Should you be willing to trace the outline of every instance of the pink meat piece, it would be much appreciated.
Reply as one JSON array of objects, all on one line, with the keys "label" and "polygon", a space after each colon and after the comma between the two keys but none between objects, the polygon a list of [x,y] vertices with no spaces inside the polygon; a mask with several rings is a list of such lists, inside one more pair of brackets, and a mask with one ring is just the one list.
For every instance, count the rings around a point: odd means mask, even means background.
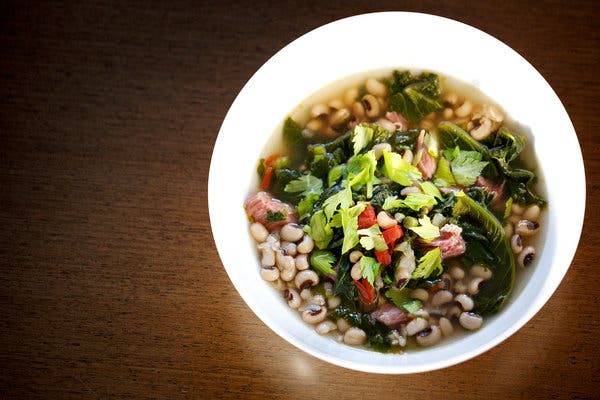
[{"label": "pink meat piece", "polygon": [[475,182],[475,186],[481,187],[487,189],[493,196],[491,203],[492,209],[496,211],[503,211],[505,203],[504,198],[504,193],[505,181],[499,184],[487,179],[480,175]]},{"label": "pink meat piece", "polygon": [[410,317],[406,311],[400,309],[393,305],[388,303],[383,306],[370,314],[370,315],[379,321],[389,327],[396,327],[400,324],[406,323],[410,321]]},{"label": "pink meat piece", "polygon": [[452,224],[445,224],[440,230],[440,236],[427,243],[422,241],[421,248],[426,249],[432,249],[436,247],[440,248],[442,259],[453,257],[463,254],[466,250],[466,244],[461,235],[462,230],[459,226]]},{"label": "pink meat piece", "polygon": [[432,177],[436,170],[437,165],[434,157],[430,155],[427,147],[424,143],[425,132],[421,131],[418,138],[417,142],[416,155],[421,151],[421,157],[417,166],[422,175],[424,179],[428,179]]},{"label": "pink meat piece", "polygon": [[[268,192],[261,191],[250,197],[245,201],[244,205],[246,212],[253,220],[261,223],[270,231],[271,231],[288,223],[297,223],[297,219],[292,206],[274,198]],[[268,210],[272,213],[282,212],[285,217],[283,220],[274,222],[266,222]]]},{"label": "pink meat piece", "polygon": [[407,120],[400,114],[398,112],[392,111],[394,112],[388,112],[385,114],[385,118],[391,122],[398,128],[403,131],[407,130],[409,125]]}]

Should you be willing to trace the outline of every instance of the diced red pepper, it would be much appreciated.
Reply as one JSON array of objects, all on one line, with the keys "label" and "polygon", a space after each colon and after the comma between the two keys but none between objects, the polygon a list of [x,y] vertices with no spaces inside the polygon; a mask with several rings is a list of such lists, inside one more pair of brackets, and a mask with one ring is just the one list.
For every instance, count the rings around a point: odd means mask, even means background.
[{"label": "diced red pepper", "polygon": [[389,249],[388,249],[380,251],[376,250],[374,250],[374,252],[377,260],[382,266],[386,266],[390,264],[391,264],[391,253]]},{"label": "diced red pepper", "polygon": [[375,211],[373,207],[369,204],[358,217],[358,229],[364,229],[369,228],[377,223]]},{"label": "diced red pepper", "polygon": [[269,189],[271,182],[274,169],[274,168],[270,166],[268,167],[267,167],[261,181],[260,187],[263,191]]},{"label": "diced red pepper", "polygon": [[375,300],[376,295],[374,287],[370,284],[368,280],[364,278],[358,280],[354,280],[355,286],[359,294],[361,300],[364,304],[368,305],[372,304]]},{"label": "diced red pepper", "polygon": [[265,167],[268,167],[272,165],[279,157],[279,155],[278,154],[274,154],[265,159],[264,163],[263,163]]},{"label": "diced red pepper", "polygon": [[394,246],[395,242],[403,237],[403,232],[402,228],[398,225],[396,225],[383,231],[382,233],[385,243],[391,248]]}]

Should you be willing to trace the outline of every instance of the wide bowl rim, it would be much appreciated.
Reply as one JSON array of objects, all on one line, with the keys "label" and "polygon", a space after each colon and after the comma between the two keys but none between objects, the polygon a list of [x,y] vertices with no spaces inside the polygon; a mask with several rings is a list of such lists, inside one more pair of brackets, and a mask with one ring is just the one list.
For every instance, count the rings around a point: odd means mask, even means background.
[{"label": "wide bowl rim", "polygon": [[[422,372],[443,368],[462,362],[485,352],[505,340],[529,321],[551,297],[566,273],[574,256],[581,233],[585,208],[585,173],[581,151],[573,125],[559,98],[539,72],[519,54],[501,41],[478,29],[458,21],[435,15],[418,13],[393,11],[357,15],[334,21],[308,32],[284,47],[274,55],[249,79],[232,104],[222,124],[212,155],[208,183],[208,199],[211,227],[218,252],[229,278],[240,295],[253,312],[268,326],[281,337],[298,348],[322,360],[350,369],[367,372],[393,374],[400,374]],[[435,358],[427,362],[417,363],[400,362],[393,364],[378,356],[368,357],[353,353],[351,358],[345,351],[338,352],[327,349],[328,353],[307,343],[306,339],[294,334],[271,314],[266,313],[257,299],[256,292],[249,290],[232,261],[231,246],[224,240],[225,234],[218,223],[223,217],[223,197],[225,192],[220,182],[219,172],[225,167],[223,157],[231,144],[240,139],[232,132],[235,119],[243,115],[240,107],[249,101],[248,97],[257,90],[256,85],[265,82],[265,75],[276,73],[278,67],[288,65],[288,61],[303,52],[317,41],[345,31],[350,25],[369,26],[395,21],[408,25],[415,20],[431,23],[444,29],[452,29],[452,33],[460,32],[477,43],[482,42],[494,47],[497,52],[536,79],[536,88],[551,98],[549,103],[554,107],[556,119],[561,122],[569,145],[575,152],[570,170],[576,171],[576,178],[572,184],[576,186],[575,212],[569,227],[577,232],[571,232],[567,248],[560,248],[562,262],[557,266],[553,259],[551,265],[552,276],[545,279],[541,288],[530,298],[531,302],[525,311],[517,313],[518,317],[490,339],[477,341],[477,345],[442,359]],[[561,219],[557,213],[551,212],[549,216],[550,224]],[[305,93],[305,97],[296,99],[300,103],[311,91]],[[553,238],[553,246],[562,238]],[[553,252],[559,251],[553,247],[549,249]],[[374,357],[378,362],[369,362]]]}]

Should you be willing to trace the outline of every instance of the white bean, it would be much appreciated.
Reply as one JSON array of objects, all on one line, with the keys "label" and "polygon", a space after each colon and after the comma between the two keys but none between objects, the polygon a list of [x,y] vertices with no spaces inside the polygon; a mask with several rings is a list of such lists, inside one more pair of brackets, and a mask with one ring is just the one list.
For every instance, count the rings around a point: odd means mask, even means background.
[{"label": "white bean", "polygon": [[464,270],[460,267],[455,265],[450,268],[449,273],[452,278],[456,280],[459,280],[464,278],[465,274]]},{"label": "white bean", "polygon": [[467,116],[471,113],[472,109],[472,104],[470,101],[466,100],[460,107],[455,110],[455,113],[457,117],[462,118]]},{"label": "white bean", "polygon": [[278,269],[274,267],[269,267],[265,268],[261,268],[261,276],[264,280],[269,282],[276,281],[279,277],[280,274]]},{"label": "white bean", "polygon": [[481,327],[483,322],[483,318],[477,314],[470,312],[462,312],[459,318],[459,323],[466,329],[471,330],[475,330]]},{"label": "white bean", "polygon": [[276,258],[273,250],[269,248],[266,248],[262,250],[261,266],[266,267],[271,267],[275,265]]},{"label": "white bean", "polygon": [[475,277],[475,278],[471,280],[468,286],[468,292],[473,295],[477,294],[479,291],[479,287],[483,279],[479,277]]},{"label": "white bean", "polygon": [[283,252],[287,255],[294,257],[297,253],[297,247],[295,243],[285,241],[281,243],[281,248]]},{"label": "white bean", "polygon": [[358,263],[361,258],[362,258],[363,254],[362,252],[358,250],[353,250],[349,255],[349,261],[353,263]]},{"label": "white bean", "polygon": [[341,303],[341,298],[338,296],[332,296],[327,299],[327,304],[329,309],[334,309],[338,307]]},{"label": "white bean", "polygon": [[337,326],[333,321],[327,320],[318,324],[316,328],[315,327],[315,331],[321,335],[324,335],[332,331],[337,329]]},{"label": "white bean", "polygon": [[428,326],[428,322],[426,319],[422,318],[415,318],[406,325],[407,334],[408,336],[412,336],[417,333],[427,328]]},{"label": "white bean", "polygon": [[280,270],[287,270],[291,269],[296,266],[295,265],[294,259],[292,256],[286,255],[282,252],[278,251],[276,255],[276,263]]},{"label": "white bean", "polygon": [[444,336],[451,336],[453,332],[453,328],[452,324],[450,320],[444,317],[441,317],[439,321],[439,326]]},{"label": "white bean", "polygon": [[288,223],[281,228],[280,234],[282,239],[289,242],[295,242],[301,239],[304,234],[304,232],[301,227],[297,224],[293,223]]},{"label": "white bean", "polygon": [[327,311],[326,307],[321,306],[317,305],[311,305],[302,312],[302,319],[306,322],[311,324],[315,324],[323,321],[326,317]]},{"label": "white bean", "polygon": [[329,107],[324,104],[320,103],[313,106],[310,111],[310,115],[312,118],[316,118],[322,115],[327,115],[329,111]]},{"label": "white bean", "polygon": [[353,280],[359,280],[362,276],[362,270],[360,264],[361,263],[355,263],[351,270],[351,276]]},{"label": "white bean", "polygon": [[307,254],[300,254],[295,257],[295,262],[296,268],[300,271],[307,270],[309,267],[308,257]]},{"label": "white bean", "polygon": [[342,333],[346,332],[351,326],[348,323],[344,318],[341,318],[337,320],[337,326],[338,330]]},{"label": "white bean", "polygon": [[377,222],[379,226],[383,229],[393,228],[392,227],[398,224],[398,222],[393,218],[385,211],[380,211],[377,216]]},{"label": "white bean", "polygon": [[387,89],[386,85],[379,81],[374,78],[370,78],[366,80],[365,86],[367,91],[375,96],[380,97],[384,97],[387,93]]},{"label": "white bean", "polygon": [[308,254],[309,253],[313,250],[314,246],[314,242],[312,238],[307,234],[304,234],[303,238],[302,236],[302,240],[297,246],[297,251],[300,253]]},{"label": "white bean", "polygon": [[266,240],[269,233],[267,229],[259,222],[255,222],[250,225],[250,230],[251,234],[255,240],[259,243],[261,243],[265,241]]},{"label": "white bean", "polygon": [[422,346],[430,346],[435,344],[439,342],[442,336],[440,328],[436,325],[432,325],[429,329],[424,330],[418,333],[415,338],[418,344]]},{"label": "white bean", "polygon": [[388,143],[379,143],[375,145],[374,145],[372,149],[374,152],[375,158],[378,159],[382,156],[384,151],[391,152],[392,148],[390,144]]},{"label": "white bean", "polygon": [[427,301],[429,297],[429,293],[424,289],[422,288],[418,288],[413,290],[410,294],[411,298],[420,300],[423,302]]},{"label": "white bean", "polygon": [[482,278],[482,279],[487,280],[491,278],[492,277],[492,273],[491,269],[490,269],[478,264],[472,266],[470,272],[471,276]]},{"label": "white bean", "polygon": [[344,333],[344,343],[351,345],[361,345],[365,343],[367,338],[366,333],[362,329],[355,327],[351,327]]},{"label": "white bean", "polygon": [[474,302],[472,298],[465,294],[459,294],[453,299],[457,302],[462,306],[463,310],[468,311],[472,310],[474,306]]},{"label": "white bean", "polygon": [[451,292],[447,290],[441,290],[437,292],[436,292],[432,298],[431,303],[434,307],[436,307],[447,303],[451,301],[452,301],[453,296]]}]

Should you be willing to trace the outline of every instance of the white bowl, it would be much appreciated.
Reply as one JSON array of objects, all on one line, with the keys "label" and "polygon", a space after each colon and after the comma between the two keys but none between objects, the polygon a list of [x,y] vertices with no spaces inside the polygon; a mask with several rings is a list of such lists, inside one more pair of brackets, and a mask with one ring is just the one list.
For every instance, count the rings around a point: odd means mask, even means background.
[{"label": "white bowl", "polygon": [[[355,16],[331,23],[309,32],[285,47],[264,64],[247,83],[235,100],[226,116],[216,141],[211,162],[208,187],[209,210],[214,239],[223,264],[235,288],[258,317],[281,337],[297,347],[321,359],[346,368],[377,373],[414,373],[446,367],[479,355],[509,337],[535,315],[555,291],[571,263],[580,237],[585,205],[585,178],[581,152],[573,126],[560,100],[542,76],[522,57],[500,41],[473,27],[445,18],[418,13],[387,12]],[[257,187],[256,164],[262,150],[286,115],[313,92],[337,80],[356,73],[393,67],[433,70],[474,85],[502,106],[533,137],[538,162],[549,206],[545,221],[544,243],[535,266],[524,273],[517,280],[510,300],[497,315],[487,318],[481,330],[465,335],[460,335],[434,347],[400,354],[383,354],[338,343],[328,337],[320,336],[291,310],[276,291],[261,279],[255,245],[250,237],[243,202]]]}]

